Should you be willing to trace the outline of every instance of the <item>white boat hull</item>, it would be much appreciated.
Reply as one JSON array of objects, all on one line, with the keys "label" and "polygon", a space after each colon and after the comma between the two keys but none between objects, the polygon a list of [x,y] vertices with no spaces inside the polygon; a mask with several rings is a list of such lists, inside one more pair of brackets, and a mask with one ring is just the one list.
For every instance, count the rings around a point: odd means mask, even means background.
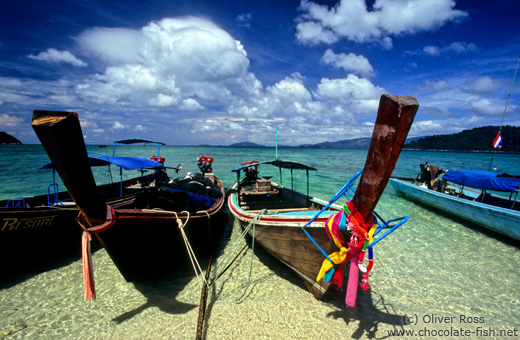
[{"label": "white boat hull", "polygon": [[400,179],[391,178],[390,181],[395,190],[406,197],[420,202],[459,217],[496,232],[520,241],[520,212],[515,210],[498,207],[461,198],[434,191]]}]

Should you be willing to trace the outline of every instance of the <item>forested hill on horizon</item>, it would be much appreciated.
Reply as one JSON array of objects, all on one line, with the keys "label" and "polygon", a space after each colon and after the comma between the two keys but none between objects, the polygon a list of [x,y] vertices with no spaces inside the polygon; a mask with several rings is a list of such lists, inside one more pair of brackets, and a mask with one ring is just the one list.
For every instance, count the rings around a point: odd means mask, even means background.
[{"label": "forested hill on horizon", "polygon": [[[446,135],[438,135],[409,138],[404,146],[405,149],[412,150],[437,150],[460,151],[493,151],[492,144],[499,130],[499,126],[486,126],[468,130],[464,130],[458,133]],[[308,144],[297,146],[303,148],[334,149],[368,149],[371,138],[367,137],[331,142],[330,141],[314,144]],[[508,152],[520,152],[520,127],[512,126],[503,126],[501,134],[503,142],[501,151]],[[267,146],[248,142],[243,142],[230,145],[232,147],[265,147]],[[279,147],[291,147],[286,145],[279,145]]]},{"label": "forested hill on horizon", "polygon": [[[492,144],[499,130],[499,126],[485,126],[468,130],[464,130],[458,133],[447,135],[435,135],[422,138],[411,141],[405,144],[404,149],[429,150],[442,150],[465,151],[493,151]],[[520,152],[520,127],[506,125],[502,127],[501,135],[503,143],[501,151],[508,152]]]}]

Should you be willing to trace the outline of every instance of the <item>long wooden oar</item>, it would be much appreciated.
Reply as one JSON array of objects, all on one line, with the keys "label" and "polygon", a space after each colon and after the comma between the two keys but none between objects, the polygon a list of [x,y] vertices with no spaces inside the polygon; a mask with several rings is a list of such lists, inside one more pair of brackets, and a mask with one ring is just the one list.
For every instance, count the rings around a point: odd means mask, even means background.
[{"label": "long wooden oar", "polygon": [[[366,224],[372,224],[372,214],[385,188],[394,169],[412,124],[419,105],[414,97],[389,95],[383,95],[380,99],[379,108],[365,165],[360,181],[351,202]],[[356,301],[359,276],[358,262],[361,248],[349,246],[351,261],[346,299],[346,305],[354,308]]]}]

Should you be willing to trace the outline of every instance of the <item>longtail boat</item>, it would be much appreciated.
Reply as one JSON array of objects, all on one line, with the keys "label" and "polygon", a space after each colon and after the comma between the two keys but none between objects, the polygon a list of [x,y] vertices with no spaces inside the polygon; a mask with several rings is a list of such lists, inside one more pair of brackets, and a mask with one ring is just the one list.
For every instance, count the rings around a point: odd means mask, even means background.
[{"label": "longtail boat", "polygon": [[[58,262],[64,258],[79,258],[81,254],[81,246],[78,241],[82,231],[75,221],[79,211],[68,192],[59,190],[59,185],[56,180],[54,165],[50,162],[41,166],[42,171],[51,168],[53,181],[47,186],[47,194],[21,197],[0,201],[0,258],[0,270],[3,274],[2,279],[8,279],[14,275],[40,271],[51,268],[53,262]],[[137,157],[116,157],[115,148],[111,157],[99,154],[89,154],[89,165],[101,168],[106,168],[110,179],[112,179],[111,167],[115,166],[120,169],[120,180],[97,186],[103,200],[110,206],[115,206],[135,200],[136,194],[150,187],[167,183],[169,179],[165,171],[164,159],[160,162],[153,159]],[[130,172],[137,171],[140,175],[129,179],[123,179],[123,170]],[[133,143],[143,143],[160,145],[164,143],[147,140],[133,140]]]},{"label": "longtail boat", "polygon": [[[40,111],[35,110],[33,115],[32,126],[66,187],[79,209],[78,223],[85,229],[83,236],[84,252],[85,299],[95,298],[95,293],[93,289],[92,270],[88,254],[88,242],[91,232],[95,234],[123,276],[127,281],[146,280],[174,273],[178,266],[187,262],[187,246],[204,250],[212,246],[212,230],[215,229],[216,215],[221,209],[225,199],[223,183],[209,171],[208,163],[214,160],[210,157],[202,157],[199,161],[202,173],[197,177],[175,181],[166,187],[154,188],[138,195],[134,201],[114,207],[107,206],[97,190],[89,163],[85,146],[82,139],[78,115],[74,112]],[[193,185],[198,188],[212,186],[210,198],[190,189],[191,182],[200,182]]]},{"label": "longtail boat", "polygon": [[[323,297],[331,282],[331,277],[340,273],[348,260],[355,265],[349,277],[349,292],[357,289],[350,289],[351,281],[358,283],[358,265],[363,241],[367,240],[363,251],[371,250],[374,245],[405,222],[407,217],[386,221],[377,214],[374,210],[395,166],[418,108],[416,98],[403,96],[383,95],[380,100],[378,113],[364,169],[351,178],[329,201],[310,196],[308,186],[305,194],[272,181],[270,177],[261,178],[258,174],[258,165],[269,164],[284,169],[297,170],[315,171],[313,167],[296,162],[279,160],[264,162],[248,161],[232,171],[237,172],[237,181],[232,188],[228,201],[230,210],[243,228],[248,228],[248,233],[266,250],[294,271],[303,281],[311,293],[318,299]],[[364,233],[346,228],[340,244],[337,239],[331,238],[332,224],[336,216],[340,219],[342,215],[354,222],[356,215],[362,230],[366,229]],[[348,208],[334,203],[341,197],[349,199]],[[332,260],[329,254],[339,250],[337,257]],[[354,193],[353,184],[359,179],[359,183]],[[364,283],[365,287],[369,287],[367,275]],[[351,296],[347,305],[353,305]],[[329,268],[321,269],[330,262]],[[358,242],[353,248],[349,245]],[[241,179],[241,173],[246,175]]]},{"label": "longtail boat", "polygon": [[[399,194],[411,200],[425,204],[435,209],[440,210],[516,240],[520,240],[520,204],[518,200],[518,194],[520,190],[520,175],[499,174],[494,172],[482,170],[448,170],[438,176],[412,179],[396,178],[390,178],[391,184]],[[421,165],[421,173],[425,173],[422,163]],[[436,167],[426,165],[427,169]]]}]

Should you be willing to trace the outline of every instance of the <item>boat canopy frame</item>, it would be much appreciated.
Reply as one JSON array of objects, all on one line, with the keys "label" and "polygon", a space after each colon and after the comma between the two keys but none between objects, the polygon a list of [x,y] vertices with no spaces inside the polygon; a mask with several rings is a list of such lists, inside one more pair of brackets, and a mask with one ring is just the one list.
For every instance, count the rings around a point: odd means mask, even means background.
[{"label": "boat canopy frame", "polygon": [[279,168],[280,178],[280,185],[282,185],[283,187],[282,169],[290,169],[291,175],[291,189],[294,193],[294,175],[293,170],[306,170],[307,186],[307,198],[309,195],[309,186],[310,188],[309,179],[309,171],[317,171],[317,169],[311,166],[301,163],[293,161],[287,161],[276,159],[277,160],[266,161],[262,162],[254,161],[248,164],[244,164],[232,170],[232,172],[237,172],[237,183],[240,183],[240,171],[248,167],[255,166],[262,164],[269,164]]},{"label": "boat canopy frame", "polygon": [[[363,172],[363,170],[359,170],[356,174],[349,179],[336,193],[330,200],[326,206],[322,209],[303,226],[302,229],[313,243],[314,243],[330,263],[335,267],[337,266],[330,258],[328,254],[324,250],[314,239],[306,229],[312,222],[318,218],[320,214],[326,210],[340,198],[345,197],[348,201],[352,200],[355,192],[354,187],[355,182]],[[371,248],[390,234],[406,222],[409,218],[408,216],[387,220],[383,219],[375,210],[373,211],[374,221],[378,224],[373,235],[374,237],[385,229],[389,229],[385,233],[374,239],[371,243],[367,245],[367,248]]]},{"label": "boat canopy frame", "polygon": [[121,145],[141,144],[145,145],[152,144],[156,144],[158,148],[157,151],[157,157],[161,156],[160,155],[160,147],[167,144],[161,142],[145,139],[132,138],[130,139],[124,139],[118,140],[113,142],[113,151],[112,156],[115,156],[115,151],[118,146]]},{"label": "boat canopy frame", "polygon": [[461,195],[465,186],[466,186],[482,190],[481,201],[482,203],[488,190],[510,193],[509,197],[509,201],[512,201],[511,209],[513,208],[517,201],[520,190],[520,176],[514,176],[506,174],[498,174],[490,171],[480,170],[449,170],[443,175],[443,179],[450,183],[450,185],[457,187],[451,183],[460,184],[459,191]]},{"label": "boat canopy frame", "polygon": [[[115,165],[119,168],[120,176],[120,195],[122,198],[123,192],[123,170],[139,170],[142,178],[147,170],[164,168],[164,164],[155,160],[142,157],[115,157],[115,151],[118,145],[122,145],[141,144],[145,145],[150,144],[155,144],[158,146],[157,157],[159,157],[160,147],[167,144],[161,142],[150,140],[133,138],[135,139],[125,139],[114,141],[112,156],[109,156],[103,153],[89,151],[88,159],[91,167],[107,166],[108,168],[111,183],[114,182],[111,169],[111,165]],[[53,182],[47,186],[48,206],[63,205],[63,203],[57,199],[58,187],[55,176],[55,169],[51,161],[39,167],[42,169],[53,169]],[[54,200],[50,198],[54,196]],[[51,189],[54,191],[51,193]]]}]

